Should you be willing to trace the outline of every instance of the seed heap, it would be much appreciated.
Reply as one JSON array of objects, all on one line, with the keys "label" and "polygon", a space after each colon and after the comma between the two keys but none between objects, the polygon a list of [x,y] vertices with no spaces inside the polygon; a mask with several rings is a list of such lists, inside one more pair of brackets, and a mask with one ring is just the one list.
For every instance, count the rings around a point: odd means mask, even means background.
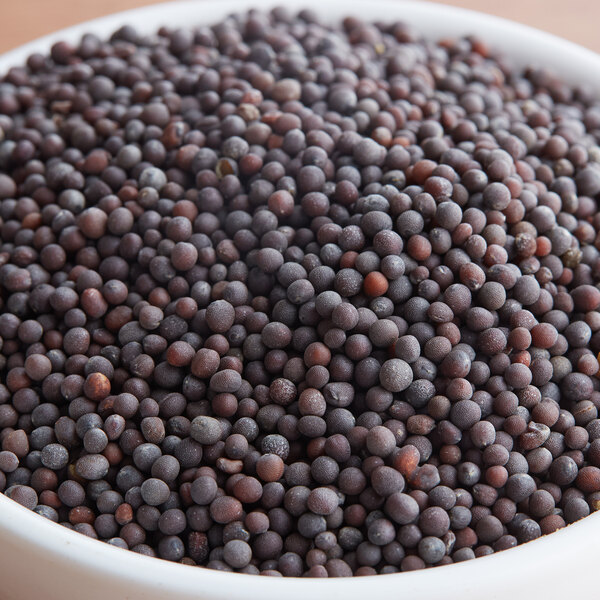
[{"label": "seed heap", "polygon": [[162,31],[146,37],[125,26],[106,41],[86,34],[77,47],[61,42],[8,72],[0,82],[0,445],[0,488],[9,498],[66,527],[136,552],[193,565],[267,575],[331,577],[406,571],[488,555],[553,532],[600,506],[599,288],[600,105],[586,89],[570,89],[543,69],[516,73],[475,38],[430,44],[401,23],[368,24],[349,17],[336,27],[323,26],[313,13],[276,11],[234,16],[213,27]]}]

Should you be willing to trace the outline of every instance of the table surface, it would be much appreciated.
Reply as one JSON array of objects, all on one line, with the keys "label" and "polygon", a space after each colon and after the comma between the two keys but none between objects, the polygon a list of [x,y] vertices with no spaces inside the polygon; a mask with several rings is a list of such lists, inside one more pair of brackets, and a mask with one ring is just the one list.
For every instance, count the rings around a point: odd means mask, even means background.
[{"label": "table surface", "polygon": [[[119,11],[159,2],[164,0],[0,0],[0,16],[3,26],[3,31],[0,37],[0,53],[50,32],[87,20]],[[596,0],[571,0],[567,3],[562,0],[504,0],[500,2],[488,0],[437,0],[440,2],[481,11],[517,21],[545,30],[578,43],[600,53],[600,38],[597,26],[600,15],[600,3]]]}]

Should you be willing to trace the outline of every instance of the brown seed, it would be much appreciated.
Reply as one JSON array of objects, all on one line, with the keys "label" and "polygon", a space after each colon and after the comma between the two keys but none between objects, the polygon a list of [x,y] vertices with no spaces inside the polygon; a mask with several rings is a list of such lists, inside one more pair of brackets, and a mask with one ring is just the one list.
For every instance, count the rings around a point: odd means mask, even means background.
[{"label": "brown seed", "polygon": [[256,472],[261,479],[266,482],[271,482],[278,481],[283,474],[284,468],[283,460],[278,456],[274,454],[265,454],[259,458],[256,464]]},{"label": "brown seed", "polygon": [[85,380],[83,388],[84,394],[91,400],[98,402],[109,396],[111,389],[111,384],[108,378],[104,374],[96,372],[97,373],[91,373]]},{"label": "brown seed", "polygon": [[365,278],[364,283],[364,289],[366,294],[371,297],[378,297],[384,295],[388,289],[388,280],[382,273],[376,272],[369,272]]},{"label": "brown seed", "polygon": [[401,448],[395,453],[393,461],[393,466],[406,478],[410,477],[417,469],[421,459],[419,451],[415,446],[408,445]]},{"label": "brown seed", "polygon": [[587,494],[600,491],[600,468],[593,466],[587,466],[580,469],[575,482],[578,488]]},{"label": "brown seed", "polygon": [[25,458],[29,452],[29,440],[24,430],[20,429],[11,432],[2,440],[2,450],[12,452],[20,459]]},{"label": "brown seed", "polygon": [[134,515],[132,507],[128,503],[123,503],[116,509],[115,514],[115,519],[119,525],[124,525],[131,522],[133,519],[133,515]]}]

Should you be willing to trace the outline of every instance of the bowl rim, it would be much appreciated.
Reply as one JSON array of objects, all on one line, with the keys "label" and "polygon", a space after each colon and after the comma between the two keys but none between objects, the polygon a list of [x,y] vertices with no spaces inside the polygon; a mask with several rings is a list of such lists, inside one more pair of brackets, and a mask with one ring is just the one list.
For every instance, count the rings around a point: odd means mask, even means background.
[{"label": "bowl rim", "polygon": [[[550,66],[566,84],[590,86],[595,91],[600,92],[600,78],[589,82],[590,72],[598,70],[600,54],[578,44],[537,28],[501,17],[469,9],[423,0],[306,0],[286,0],[286,7],[294,10],[312,8],[327,20],[345,15],[355,15],[366,19],[389,18],[389,9],[395,18],[416,26],[420,34],[430,40],[474,34],[488,42],[491,48],[499,49],[516,67],[547,65],[546,57],[550,57]],[[117,12],[78,23],[41,36],[0,54],[0,73],[24,63],[29,53],[49,51],[50,45],[60,40],[77,41],[83,33],[91,31],[100,35],[109,35],[121,25],[135,21],[137,29],[148,30],[146,24],[137,20],[141,17],[163,24],[158,17],[167,16],[179,26],[189,25],[189,13],[203,7],[217,8],[219,16],[249,9],[266,10],[282,4],[282,0],[172,0]],[[215,19],[209,14],[208,21],[212,23]],[[449,23],[454,29],[449,33]]]},{"label": "bowl rim", "polygon": [[[480,589],[483,581],[488,586],[502,583],[509,572],[512,577],[523,579],[529,576],[532,563],[549,575],[558,572],[563,553],[583,553],[595,549],[593,532],[600,533],[600,512],[554,533],[503,552],[478,558],[475,574],[471,561],[446,565],[442,568],[392,574],[335,579],[256,577],[243,577],[239,574],[189,566],[144,556],[94,540],[48,520],[0,494],[0,539],[6,534],[52,556],[54,563],[60,558],[85,570],[174,594],[181,593],[187,598],[192,589],[199,598],[204,592],[224,600],[243,596],[265,600],[300,600],[311,594],[321,597],[325,593],[345,594],[347,600],[357,600],[374,591],[398,595],[399,591],[414,600],[424,600],[431,597],[431,589],[460,588],[472,592]],[[319,4],[318,0],[288,0],[286,4],[293,9],[312,7],[327,18],[352,14],[371,19],[392,13],[394,18],[415,25],[428,38],[454,37],[474,32],[512,59],[517,67],[542,57],[569,83],[581,81],[600,92],[600,76],[589,82],[590,73],[600,75],[600,55],[567,40],[509,20],[457,7],[412,0],[356,0],[350,4],[343,0],[332,0]],[[119,12],[77,24],[41,37],[0,55],[0,72],[23,63],[29,53],[47,50],[56,40],[74,41],[87,31],[106,36],[124,23],[142,23],[141,30],[151,30],[167,16],[178,24],[188,23],[193,13],[202,19],[202,9],[215,7],[214,0],[179,0]],[[208,15],[210,24],[226,14],[250,8],[267,9],[280,4],[278,0],[219,0],[218,16]],[[537,570],[536,577],[545,574]]]}]

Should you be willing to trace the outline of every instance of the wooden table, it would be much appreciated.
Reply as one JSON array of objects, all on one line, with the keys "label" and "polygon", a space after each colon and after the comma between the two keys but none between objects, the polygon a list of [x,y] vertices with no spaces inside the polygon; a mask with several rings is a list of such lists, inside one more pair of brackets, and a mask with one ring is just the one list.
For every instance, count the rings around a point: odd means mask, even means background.
[{"label": "wooden table", "polygon": [[[0,38],[0,53],[50,32],[87,20],[119,11],[156,3],[163,0],[0,0],[0,21],[2,25],[2,34]],[[593,0],[508,0],[437,0],[443,3],[479,10],[531,25],[569,39],[594,50],[600,52],[600,38],[597,25],[600,19],[600,1]]]}]

